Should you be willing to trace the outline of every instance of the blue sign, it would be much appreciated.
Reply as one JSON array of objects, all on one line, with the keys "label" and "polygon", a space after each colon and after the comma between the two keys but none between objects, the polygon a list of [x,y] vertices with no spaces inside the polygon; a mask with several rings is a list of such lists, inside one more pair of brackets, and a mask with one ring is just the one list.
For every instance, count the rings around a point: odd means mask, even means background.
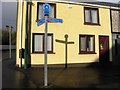
[{"label": "blue sign", "polygon": [[51,7],[49,4],[43,4],[43,9],[44,15],[49,15],[49,14]]},{"label": "blue sign", "polygon": [[48,22],[54,22],[59,23],[63,23],[63,20],[62,19],[52,18],[48,18]]},{"label": "blue sign", "polygon": [[44,22],[45,24],[45,19],[42,19],[37,22],[37,26],[39,26],[43,24]]},{"label": "blue sign", "polygon": [[[63,20],[61,19],[52,18],[48,18],[47,22],[48,21],[49,22],[62,23],[63,23]],[[37,22],[37,26],[39,26],[43,24],[44,22],[45,24],[45,19],[44,18],[42,19]]]}]

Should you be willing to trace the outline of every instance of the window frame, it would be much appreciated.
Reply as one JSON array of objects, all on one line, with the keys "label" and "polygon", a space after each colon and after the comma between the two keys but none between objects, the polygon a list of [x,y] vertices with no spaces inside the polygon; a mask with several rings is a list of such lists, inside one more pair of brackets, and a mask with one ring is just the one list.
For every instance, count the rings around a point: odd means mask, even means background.
[{"label": "window frame", "polygon": [[[79,54],[96,54],[95,51],[95,35],[85,35],[79,34]],[[93,44],[93,51],[87,51],[87,42],[88,44],[87,40],[89,39],[86,39],[86,46],[85,51],[81,51],[81,37],[87,37],[85,38],[92,37],[93,37],[93,41],[94,39]]]},{"label": "window frame", "polygon": [[[37,3],[37,16],[36,21],[39,21],[41,19],[42,19],[41,17],[39,20],[39,4],[44,4],[46,3],[38,2]],[[56,4],[54,3],[47,3],[49,4],[53,6],[54,6],[54,18],[56,18]]]},{"label": "window frame", "polygon": [[[85,7],[84,6],[84,24],[87,25],[100,25],[99,18],[99,9],[97,8]],[[97,23],[93,23],[92,20],[92,10],[96,10],[97,12]],[[86,18],[85,17],[86,17],[85,12],[85,10],[89,10],[90,12],[90,22],[86,22]]]},{"label": "window frame", "polygon": [[[43,54],[44,52],[44,35],[46,34],[43,33],[33,33],[32,38],[33,36],[32,45],[32,53],[38,53]],[[42,51],[35,51],[35,47],[34,49],[35,43],[35,35],[43,35],[42,43],[43,41],[42,45],[43,43]],[[52,38],[51,43],[51,51],[47,51],[48,54],[53,53],[53,34],[51,33],[49,33],[46,35],[51,36],[51,40]]]}]

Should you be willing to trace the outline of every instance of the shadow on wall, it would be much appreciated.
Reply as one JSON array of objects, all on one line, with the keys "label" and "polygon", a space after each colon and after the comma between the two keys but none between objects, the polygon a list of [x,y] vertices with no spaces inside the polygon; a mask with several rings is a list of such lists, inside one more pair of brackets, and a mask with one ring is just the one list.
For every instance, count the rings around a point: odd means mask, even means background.
[{"label": "shadow on wall", "polygon": [[[100,62],[98,63],[90,63],[90,65],[106,66],[112,65],[113,66],[119,66],[120,64],[120,59],[119,61],[120,55],[120,39],[116,41],[118,42],[114,45],[113,46],[110,51],[109,49],[108,51],[109,46],[109,42],[108,39],[109,41],[108,37],[104,36],[106,37],[101,36],[99,36],[103,38],[100,39],[100,44],[99,49],[100,51],[99,52],[100,54],[98,60],[95,60]],[[74,44],[74,42],[70,42],[67,40],[68,36],[66,33],[65,38],[64,42],[63,40],[60,40],[56,39],[56,42],[60,43],[65,44],[65,49],[63,49],[65,53],[65,66],[67,69],[68,65],[67,67],[68,61],[68,51],[67,47],[70,46],[67,44]],[[27,63],[29,67],[31,66],[31,62],[30,59],[29,59],[28,63]],[[110,52],[112,52],[112,61],[110,61]],[[26,56],[29,57],[31,57],[27,55],[29,55],[28,52]],[[102,49],[101,47],[102,44]],[[31,51],[26,51],[29,52]],[[28,50],[30,50],[29,48]]]},{"label": "shadow on wall", "polygon": [[115,39],[114,42],[115,40],[114,44],[112,48],[112,55],[113,65],[120,65],[120,39]]}]

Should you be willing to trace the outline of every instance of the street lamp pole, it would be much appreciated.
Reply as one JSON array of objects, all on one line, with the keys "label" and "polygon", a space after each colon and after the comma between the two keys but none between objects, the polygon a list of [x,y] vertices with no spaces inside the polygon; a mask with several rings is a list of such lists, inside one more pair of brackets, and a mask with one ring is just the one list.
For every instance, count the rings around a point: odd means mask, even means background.
[{"label": "street lamp pole", "polygon": [[11,60],[11,40],[12,42],[11,37],[12,28],[14,27],[6,25],[7,30],[8,28],[9,34],[9,57]]},{"label": "street lamp pole", "polygon": [[12,56],[12,52],[11,54],[12,51],[12,47],[11,49],[12,42],[11,44],[12,40],[12,37],[11,39],[12,33],[12,31],[13,27],[11,25],[9,32],[10,39],[9,37],[10,41],[9,39],[10,43],[10,60]]}]

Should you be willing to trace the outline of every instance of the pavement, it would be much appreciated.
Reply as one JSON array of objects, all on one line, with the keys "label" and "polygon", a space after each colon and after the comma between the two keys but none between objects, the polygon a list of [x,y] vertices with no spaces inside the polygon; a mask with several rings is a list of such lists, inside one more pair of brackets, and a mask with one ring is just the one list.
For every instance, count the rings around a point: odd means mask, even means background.
[{"label": "pavement", "polygon": [[[8,60],[10,56],[9,51],[10,50],[0,50],[0,61],[7,60]],[[15,50],[12,50],[12,54],[11,54],[13,57],[13,54],[15,58]]]},{"label": "pavement", "polygon": [[[48,68],[48,88],[98,88],[96,89],[101,88],[120,88],[119,84],[120,82],[120,73],[118,72],[118,68],[116,67],[95,67],[91,66],[93,67],[87,66],[89,67],[70,67],[66,69],[64,68]],[[43,68],[38,67],[36,68],[32,68],[28,69],[25,73],[28,78],[35,84],[37,88],[43,88],[44,82],[44,73]]]},{"label": "pavement", "polygon": [[38,88],[36,89],[43,88],[49,88],[47,89],[54,88],[89,88],[102,89],[106,88],[110,89],[110,88],[114,90],[115,89],[120,89],[120,77],[119,66],[114,66],[110,65],[104,66],[96,64],[90,64],[87,66],[85,66],[81,64],[77,67],[71,67],[67,68],[61,67],[48,67],[48,87],[44,87],[44,68],[42,67],[32,67],[26,70],[23,68],[17,68],[15,65],[15,59],[14,57],[10,60],[8,59],[3,61],[2,64],[2,84],[3,88]]},{"label": "pavement", "polygon": [[2,62],[1,61],[0,63],[2,63],[2,85],[2,89],[4,89],[8,88],[6,89],[11,88],[35,88],[35,85],[26,77],[24,73],[19,71],[15,65],[15,51],[12,51],[12,59],[9,59],[9,54],[5,52],[7,52],[8,51],[3,51],[2,53],[3,59],[2,57]]}]

